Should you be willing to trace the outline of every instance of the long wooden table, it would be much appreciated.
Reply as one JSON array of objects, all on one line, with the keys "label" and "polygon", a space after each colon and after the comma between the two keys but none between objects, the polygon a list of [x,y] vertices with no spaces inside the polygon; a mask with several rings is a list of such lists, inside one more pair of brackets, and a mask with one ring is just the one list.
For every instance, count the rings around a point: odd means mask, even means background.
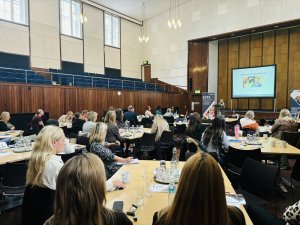
[{"label": "long wooden table", "polygon": [[0,139],[10,138],[10,140],[15,140],[16,138],[16,137],[20,136],[21,131],[23,134],[23,131],[17,130],[12,130],[10,131],[4,131],[0,132]]},{"label": "long wooden table", "polygon": [[[261,145],[243,145],[242,142],[230,142],[230,146],[242,150],[250,150],[254,149],[261,148],[261,152],[262,154],[279,155],[300,155],[300,149],[297,148],[289,144],[286,144],[286,148],[284,148],[280,145],[283,141],[273,137],[269,137],[266,139],[262,137],[260,137],[260,139]],[[271,141],[275,141],[275,146],[273,147],[271,147],[270,142]],[[246,139],[246,137],[241,137],[240,139],[241,141],[245,141]]]},{"label": "long wooden table", "polygon": [[[33,151],[26,152],[22,152],[14,153],[12,149],[8,148],[9,149],[0,150],[0,165],[7,163],[17,162],[19,161],[26,160],[30,159],[32,152]],[[74,145],[75,149],[75,150],[84,148],[87,146],[83,145],[69,143],[72,145]]]},{"label": "long wooden table", "polygon": [[122,139],[132,140],[136,139],[140,139],[143,135],[145,133],[151,133],[151,128],[143,128],[143,132],[125,132],[125,130],[123,129],[119,129],[120,135]]},{"label": "long wooden table", "polygon": [[[154,182],[153,179],[153,173],[155,168],[159,166],[160,162],[156,161],[140,160],[138,164],[125,165],[110,179],[121,179],[121,174],[126,171],[128,171],[130,175],[130,181],[126,185],[125,189],[112,192],[108,192],[106,196],[107,200],[107,207],[112,208],[114,201],[123,201],[124,203],[123,211],[126,213],[130,208],[132,204],[136,204],[136,192],[142,190],[144,185],[142,175],[144,170],[146,175],[147,186]],[[151,196],[147,197],[144,197],[144,205],[138,208],[138,221],[133,223],[139,225],[148,225],[152,223],[153,214],[157,211],[167,206],[168,202],[168,193],[151,193]],[[225,186],[225,192],[235,192],[229,180],[224,172],[222,170]],[[243,211],[246,221],[246,225],[251,225],[253,224],[243,206],[239,207]],[[185,162],[180,162],[180,168],[182,168]],[[169,162],[167,162],[167,167],[169,167]],[[133,222],[132,217],[129,217]]]}]

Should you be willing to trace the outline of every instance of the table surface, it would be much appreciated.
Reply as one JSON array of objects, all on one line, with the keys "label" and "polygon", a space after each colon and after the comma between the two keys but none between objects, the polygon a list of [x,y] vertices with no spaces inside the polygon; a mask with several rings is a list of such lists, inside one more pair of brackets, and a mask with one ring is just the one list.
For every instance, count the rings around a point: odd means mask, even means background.
[{"label": "table surface", "polygon": [[[242,150],[250,150],[254,149],[261,148],[262,155],[263,154],[282,155],[300,155],[300,149],[297,148],[289,144],[286,144],[286,148],[282,148],[282,143],[283,141],[276,138],[272,137],[265,138],[261,137],[260,138],[261,145],[243,145],[242,142],[246,140],[246,137],[241,137],[239,138],[240,142],[236,142],[234,138],[235,137],[231,137],[229,143],[230,141],[230,146]],[[270,141],[275,141],[275,146],[271,148]]]},{"label": "table surface", "polygon": [[13,140],[20,135],[21,130],[13,130],[9,131],[4,131],[0,132],[0,139],[5,138],[3,137],[1,138],[1,136],[6,136],[10,136],[11,140]]},{"label": "table surface", "polygon": [[125,132],[125,130],[123,129],[119,129],[120,135],[122,139],[132,140],[136,139],[140,139],[143,135],[143,133],[151,133],[151,128],[143,128],[143,132]]},{"label": "table surface", "polygon": [[[144,190],[144,184],[142,176],[142,172],[144,169],[146,175],[147,188],[150,184],[154,183],[153,178],[153,173],[155,168],[159,166],[159,161],[140,160],[138,164],[123,165],[111,179],[121,179],[121,174],[126,171],[130,172],[129,173],[130,181],[126,185],[125,189],[111,192],[108,192],[106,196],[107,200],[107,207],[112,208],[114,201],[124,201],[123,211],[126,213],[130,209],[131,205],[136,203],[136,193]],[[153,214],[158,211],[167,206],[168,202],[168,193],[151,193],[151,196],[144,196],[144,205],[138,208],[138,221],[132,223],[139,225],[148,225],[152,223]],[[225,186],[225,192],[235,192],[229,180],[222,170]],[[244,214],[246,220],[246,224],[251,225],[253,224],[243,206],[240,207],[240,208]],[[180,162],[180,168],[182,168],[185,162]],[[167,162],[167,166],[169,166],[170,162]],[[132,220],[131,216],[128,217]]]},{"label": "table surface", "polygon": [[[1,151],[0,152],[0,165],[7,163],[10,163],[25,160],[30,159],[32,152],[32,151],[27,152],[23,152],[15,153],[12,149],[8,148],[9,149],[5,149]],[[85,145],[74,144],[70,143],[70,144],[75,146],[75,149],[80,149],[86,147]]]}]

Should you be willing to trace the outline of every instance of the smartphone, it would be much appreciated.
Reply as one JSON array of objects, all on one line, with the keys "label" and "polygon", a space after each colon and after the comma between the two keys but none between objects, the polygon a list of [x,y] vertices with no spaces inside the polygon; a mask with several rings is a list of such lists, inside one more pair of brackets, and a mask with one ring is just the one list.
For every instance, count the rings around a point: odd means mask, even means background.
[{"label": "smartphone", "polygon": [[123,201],[114,201],[113,206],[113,210],[120,212],[123,212],[123,203],[124,205]]}]

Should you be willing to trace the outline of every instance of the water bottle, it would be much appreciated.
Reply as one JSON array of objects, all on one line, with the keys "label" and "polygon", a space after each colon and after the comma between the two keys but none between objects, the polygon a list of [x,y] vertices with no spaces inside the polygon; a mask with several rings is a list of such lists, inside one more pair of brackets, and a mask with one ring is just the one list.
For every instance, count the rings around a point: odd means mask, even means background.
[{"label": "water bottle", "polygon": [[127,120],[126,119],[124,127],[126,133],[127,132],[129,131],[129,121]]},{"label": "water bottle", "polygon": [[238,139],[239,137],[239,128],[240,128],[238,124],[234,126],[234,128],[235,138]]},{"label": "water bottle", "polygon": [[174,180],[172,180],[169,185],[168,188],[168,204],[171,205],[173,201],[175,194],[176,190],[176,186]]},{"label": "water bottle", "polygon": [[177,153],[176,155],[177,151],[175,146],[173,149],[173,155],[171,161],[171,170],[172,172],[178,169],[178,164]]}]

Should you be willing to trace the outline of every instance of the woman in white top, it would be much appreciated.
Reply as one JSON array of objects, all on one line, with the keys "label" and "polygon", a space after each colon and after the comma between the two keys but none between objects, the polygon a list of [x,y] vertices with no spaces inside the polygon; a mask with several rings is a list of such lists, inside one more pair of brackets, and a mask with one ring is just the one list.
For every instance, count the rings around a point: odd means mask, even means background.
[{"label": "woman in white top", "polygon": [[154,117],[154,116],[151,111],[151,107],[149,106],[147,106],[145,113],[145,117],[151,118]]},{"label": "woman in white top", "polygon": [[72,122],[74,115],[72,111],[68,111],[66,115],[62,115],[58,120],[60,123],[72,123]]},{"label": "woman in white top", "polygon": [[83,124],[82,131],[90,134],[91,133],[92,133],[94,127],[95,127],[98,114],[96,112],[92,111],[88,112],[88,121],[87,121]]},{"label": "woman in white top", "polygon": [[62,129],[58,127],[50,125],[43,128],[39,133],[36,140],[33,148],[31,157],[29,161],[26,181],[27,185],[38,186],[43,187],[47,187],[53,190],[57,189],[56,188],[56,182],[58,174],[63,165],[63,162],[60,156],[55,155],[60,152],[64,149],[65,137]]}]

